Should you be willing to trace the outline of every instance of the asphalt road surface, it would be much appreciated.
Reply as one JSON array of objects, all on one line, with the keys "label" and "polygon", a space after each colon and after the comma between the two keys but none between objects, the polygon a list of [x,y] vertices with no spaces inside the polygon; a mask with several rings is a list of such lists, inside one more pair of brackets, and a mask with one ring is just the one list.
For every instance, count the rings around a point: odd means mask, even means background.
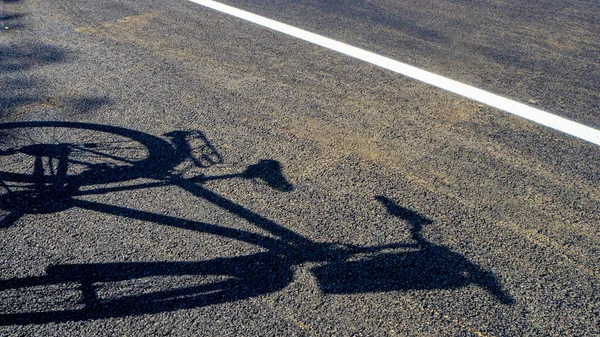
[{"label": "asphalt road surface", "polygon": [[[600,147],[374,66],[184,0],[3,0],[0,4],[0,302],[0,336],[137,336],[600,336]],[[449,1],[331,0],[271,1],[239,0],[224,3],[419,67],[600,129],[600,4],[596,1],[457,0]]]}]

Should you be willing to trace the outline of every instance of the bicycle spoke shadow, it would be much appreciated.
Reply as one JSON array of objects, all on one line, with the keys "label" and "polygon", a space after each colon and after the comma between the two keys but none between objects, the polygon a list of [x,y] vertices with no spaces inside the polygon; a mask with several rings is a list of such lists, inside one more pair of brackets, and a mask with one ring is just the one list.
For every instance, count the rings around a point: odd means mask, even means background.
[{"label": "bicycle spoke shadow", "polygon": [[[512,304],[512,298],[501,289],[495,277],[446,247],[428,242],[421,234],[422,227],[433,222],[417,213],[402,207],[383,196],[376,197],[390,213],[409,224],[413,242],[376,247],[363,247],[333,243],[314,242],[204,187],[204,182],[232,178],[258,180],[279,191],[286,192],[294,190],[283,174],[281,164],[274,160],[263,160],[248,166],[240,173],[212,176],[198,175],[186,179],[174,169],[187,160],[201,169],[222,162],[221,155],[200,131],[175,131],[165,135],[170,141],[137,131],[116,127],[79,123],[53,122],[14,123],[10,126],[75,128],[117,134],[143,144],[149,150],[145,159],[129,160],[119,152],[103,153],[100,146],[94,143],[78,144],[71,143],[33,144],[21,147],[0,148],[2,157],[14,152],[34,157],[33,173],[13,173],[0,171],[0,180],[7,190],[0,198],[0,206],[13,205],[12,213],[3,219],[2,228],[15,223],[21,215],[59,212],[73,207],[145,222],[216,235],[262,247],[267,251],[251,255],[189,262],[124,262],[52,265],[47,267],[45,275],[0,280],[0,298],[14,296],[24,300],[29,294],[52,296],[57,286],[77,284],[78,298],[68,306],[57,308],[50,306],[32,309],[20,307],[1,307],[0,325],[27,324],[89,320],[166,312],[236,301],[277,292],[292,282],[294,266],[307,262],[316,262],[322,264],[312,270],[325,294],[342,294],[391,291],[453,289],[474,284],[486,289],[499,303]],[[175,186],[228,212],[271,234],[267,235],[119,206],[84,200],[80,196],[99,195],[120,191],[135,190],[158,186]],[[83,164],[81,158],[71,158],[82,149],[86,153],[92,150],[94,160],[103,159],[108,161]],[[99,185],[118,182],[133,181],[139,178],[152,179],[156,182],[105,187]],[[70,171],[69,165],[83,165],[84,169],[75,173]],[[192,149],[189,137],[193,137],[200,145]],[[14,186],[7,183],[17,183],[22,190],[15,194]],[[385,253],[390,248],[403,249],[399,252]]]}]

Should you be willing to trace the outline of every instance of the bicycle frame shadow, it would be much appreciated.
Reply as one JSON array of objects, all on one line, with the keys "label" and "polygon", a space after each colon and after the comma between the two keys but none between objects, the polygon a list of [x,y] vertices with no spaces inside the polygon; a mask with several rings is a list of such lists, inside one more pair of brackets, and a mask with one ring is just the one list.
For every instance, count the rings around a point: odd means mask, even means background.
[{"label": "bicycle frame shadow", "polygon": [[[204,187],[203,183],[211,180],[235,178],[259,180],[279,191],[286,192],[294,189],[283,175],[279,161],[265,160],[249,166],[241,173],[218,176],[198,175],[189,179],[174,173],[174,168],[192,156],[195,167],[203,168],[222,161],[221,156],[200,131],[191,131],[205,144],[197,155],[185,140],[190,131],[175,131],[165,135],[171,139],[170,143],[161,138],[126,129],[85,124],[85,128],[121,133],[150,147],[150,153],[161,153],[160,162],[153,162],[153,166],[101,167],[94,166],[76,176],[69,176],[64,166],[68,156],[63,148],[28,147],[24,150],[37,155],[62,157],[61,177],[53,177],[50,182],[40,173],[36,179],[44,178],[44,184],[28,180],[30,176],[0,175],[0,179],[22,180],[45,193],[50,185],[50,196],[60,201],[61,206],[24,204],[7,222],[17,222],[19,214],[60,212],[73,207],[145,222],[216,235],[262,247],[266,252],[229,258],[216,258],[205,261],[179,262],[127,262],[51,265],[46,267],[46,275],[0,280],[0,291],[9,293],[76,283],[80,299],[68,308],[44,308],[22,312],[0,313],[0,325],[57,323],[161,313],[243,300],[280,291],[294,280],[293,267],[309,261],[322,264],[312,270],[325,294],[340,294],[391,291],[452,289],[475,284],[487,290],[500,303],[511,304],[513,299],[502,290],[493,274],[482,270],[462,256],[445,247],[428,242],[421,235],[422,226],[432,221],[381,196],[376,197],[391,214],[408,223],[414,242],[375,247],[363,247],[333,243],[316,243]],[[140,189],[160,186],[175,186],[215,205],[273,235],[269,236],[247,231],[129,208],[84,200],[79,196]],[[157,182],[117,187],[103,187],[81,190],[82,186],[133,180],[138,178],[152,178]],[[116,284],[139,282],[115,293],[107,290]],[[181,280],[161,286],[160,278],[173,278]],[[395,253],[380,253],[387,249],[405,249]],[[148,281],[159,289],[147,289]],[[359,255],[363,256],[358,261],[351,258]],[[66,127],[70,123],[58,123]],[[82,127],[81,123],[72,125]]]}]

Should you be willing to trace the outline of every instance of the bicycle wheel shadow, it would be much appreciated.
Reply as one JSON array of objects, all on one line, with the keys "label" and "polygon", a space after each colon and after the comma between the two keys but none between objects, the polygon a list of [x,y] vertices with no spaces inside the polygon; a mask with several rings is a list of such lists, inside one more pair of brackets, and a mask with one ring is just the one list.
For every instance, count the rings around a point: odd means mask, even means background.
[{"label": "bicycle wheel shadow", "polygon": [[0,292],[12,290],[36,289],[36,296],[43,295],[39,287],[57,290],[58,286],[74,283],[78,284],[77,290],[80,295],[75,303],[62,303],[63,308],[57,308],[56,302],[60,300],[64,290],[45,294],[56,297],[48,301],[48,307],[38,307],[29,312],[5,313],[0,314],[0,325],[18,325],[56,323],[72,321],[81,321],[161,313],[243,300],[277,291],[288,285],[294,278],[289,265],[278,256],[270,253],[257,254],[230,258],[219,258],[198,262],[133,262],[86,264],[52,265],[46,268],[46,275],[0,281]]},{"label": "bicycle wheel shadow", "polygon": [[446,247],[429,242],[422,237],[421,232],[424,225],[432,225],[433,221],[413,211],[400,206],[384,196],[377,196],[376,199],[386,207],[389,214],[393,215],[405,221],[410,227],[412,239],[416,243],[404,246],[404,248],[412,248],[407,251],[377,254],[357,261],[345,261],[329,264],[313,269],[324,293],[335,294],[419,290],[454,289],[474,284],[486,290],[499,302],[503,304],[511,304],[515,301],[500,286],[497,279],[491,272],[485,271],[462,256]]}]

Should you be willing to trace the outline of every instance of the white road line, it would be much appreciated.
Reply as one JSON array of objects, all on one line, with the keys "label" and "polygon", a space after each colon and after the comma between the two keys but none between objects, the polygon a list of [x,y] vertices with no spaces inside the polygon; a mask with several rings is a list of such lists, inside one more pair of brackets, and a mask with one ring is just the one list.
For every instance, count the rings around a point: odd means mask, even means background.
[{"label": "white road line", "polygon": [[294,27],[280,22],[245,11],[210,0],[187,0],[192,2],[274,30],[297,38],[341,53],[426,83],[510,113],[600,146],[600,131],[573,121],[555,115],[500,96],[447,78],[371,52]]}]

